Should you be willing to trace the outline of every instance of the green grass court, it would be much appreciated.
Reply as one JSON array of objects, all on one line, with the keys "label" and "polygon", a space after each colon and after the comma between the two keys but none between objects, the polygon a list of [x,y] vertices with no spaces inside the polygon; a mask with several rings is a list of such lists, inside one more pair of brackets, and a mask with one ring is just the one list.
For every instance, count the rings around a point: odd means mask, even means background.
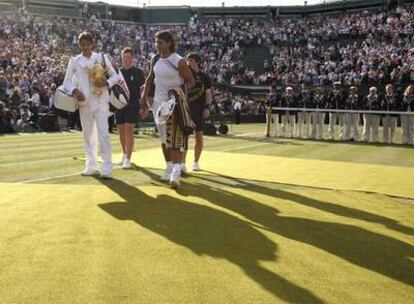
[{"label": "green grass court", "polygon": [[[243,125],[234,127],[231,135],[224,137],[207,137],[201,163],[204,171],[184,177],[181,189],[176,192],[158,180],[164,166],[157,138],[147,135],[136,136],[135,170],[114,170],[114,180],[105,181],[79,176],[84,164],[81,133],[62,133],[1,136],[0,144],[0,303],[244,303],[260,304],[275,303],[414,303],[414,147],[390,146],[263,138],[264,125]],[[114,161],[120,161],[118,138],[113,135]],[[190,151],[188,163],[193,159]]]}]

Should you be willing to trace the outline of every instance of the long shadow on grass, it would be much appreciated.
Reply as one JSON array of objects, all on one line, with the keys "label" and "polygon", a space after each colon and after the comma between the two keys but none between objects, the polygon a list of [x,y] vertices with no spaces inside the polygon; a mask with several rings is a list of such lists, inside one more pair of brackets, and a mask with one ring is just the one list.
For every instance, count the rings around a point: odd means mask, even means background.
[{"label": "long shadow on grass", "polygon": [[[220,210],[178,199],[168,195],[160,195],[154,198],[141,191],[137,188],[119,180],[100,181],[121,197],[125,202],[115,202],[98,205],[107,213],[119,220],[131,220],[155,233],[159,234],[174,243],[189,249],[198,255],[207,255],[212,257],[224,259],[240,267],[250,278],[258,283],[264,288],[282,300],[291,303],[323,303],[320,299],[309,291],[292,283],[275,273],[261,266],[258,262],[276,260],[277,246],[250,223]],[[202,192],[205,189],[197,189]],[[151,174],[148,170],[146,173]]]},{"label": "long shadow on grass", "polygon": [[[179,193],[185,196],[197,196],[206,200],[213,204],[237,213],[270,231],[287,238],[314,246],[359,266],[376,272],[409,285],[414,285],[414,264],[412,260],[414,256],[414,246],[387,236],[366,230],[356,226],[332,222],[324,222],[303,218],[280,216],[278,210],[260,202],[226,190],[223,186],[232,187],[222,182],[215,187],[209,186],[196,180],[208,180],[213,183],[217,181],[212,177],[197,175],[194,183],[188,183],[184,181]],[[403,230],[401,226],[391,220],[369,213],[313,199],[300,195],[278,189],[272,189],[245,181],[223,176],[239,186],[232,186],[272,197],[279,198],[307,206],[313,207],[336,214],[371,220],[375,222],[382,223],[398,230]]]},{"label": "long shadow on grass", "polygon": [[[414,228],[405,226],[394,220],[380,215],[357,209],[351,208],[335,203],[328,202],[315,199],[295,193],[279,189],[272,188],[264,186],[265,182],[255,181],[251,181],[243,179],[239,179],[209,171],[204,170],[204,172],[209,173],[215,176],[201,175],[197,175],[198,179],[230,186],[235,183],[237,187],[247,189],[247,190],[275,197],[281,197],[296,203],[317,209],[340,216],[353,218],[383,225],[388,228],[408,235],[414,235]],[[266,182],[266,183],[275,185],[276,187],[280,187],[282,185],[292,186],[294,185],[280,183]],[[334,191],[337,189],[310,187],[306,187],[326,190]],[[365,193],[377,194],[377,192],[361,191]],[[231,184],[227,183],[224,180],[231,181]],[[219,180],[215,177],[219,177]]]}]

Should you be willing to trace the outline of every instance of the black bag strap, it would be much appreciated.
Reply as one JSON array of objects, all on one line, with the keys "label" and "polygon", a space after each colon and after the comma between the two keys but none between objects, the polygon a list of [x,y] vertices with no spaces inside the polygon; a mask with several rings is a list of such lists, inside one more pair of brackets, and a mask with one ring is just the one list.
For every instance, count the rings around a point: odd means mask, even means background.
[{"label": "black bag strap", "polygon": [[178,69],[171,61],[167,59],[167,61],[166,59],[167,63],[177,71]]},{"label": "black bag strap", "polygon": [[104,53],[101,53],[101,59],[103,67],[106,69],[107,65],[106,67],[106,61],[104,55]]}]

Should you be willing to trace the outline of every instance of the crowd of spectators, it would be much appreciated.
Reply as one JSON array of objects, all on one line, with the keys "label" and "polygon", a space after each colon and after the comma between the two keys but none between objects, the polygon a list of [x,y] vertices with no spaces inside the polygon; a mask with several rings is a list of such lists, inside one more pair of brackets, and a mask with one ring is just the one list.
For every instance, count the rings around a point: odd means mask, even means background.
[{"label": "crowd of spectators", "polygon": [[[274,20],[238,19],[214,19],[201,21],[194,17],[187,25],[174,25],[168,27],[177,36],[180,53],[184,54],[190,51],[196,51],[204,57],[204,70],[213,78],[214,82],[235,85],[263,85],[276,84],[284,86],[309,83],[315,86],[329,85],[338,81],[345,85],[375,85],[389,83],[401,86],[414,79],[414,5],[388,12],[380,11],[361,12],[335,16],[317,16],[302,18],[282,18]],[[99,19],[94,15],[76,18],[27,14],[21,10],[17,12],[0,12],[0,132],[5,132],[12,127],[36,127],[40,116],[50,113],[54,90],[61,84],[69,57],[78,52],[77,37],[80,31],[88,30],[96,36],[96,51],[111,53],[119,62],[121,50],[126,46],[132,47],[136,53],[135,57],[136,65],[148,73],[149,60],[155,52],[153,37],[156,32],[167,27],[158,25],[147,25]],[[264,106],[247,96],[233,95],[227,92],[217,92],[217,103],[224,114],[230,112],[236,100],[242,104],[243,113],[261,113]],[[263,64],[263,69],[256,70],[245,65],[243,48],[260,46],[268,50],[270,57]]]},{"label": "crowd of spectators", "polygon": [[211,110],[213,114],[234,114],[236,109],[240,108],[240,114],[251,115],[264,115],[266,112],[266,107],[265,100],[259,100],[250,94],[235,94],[227,90],[221,90],[216,88],[214,91],[214,106]]}]

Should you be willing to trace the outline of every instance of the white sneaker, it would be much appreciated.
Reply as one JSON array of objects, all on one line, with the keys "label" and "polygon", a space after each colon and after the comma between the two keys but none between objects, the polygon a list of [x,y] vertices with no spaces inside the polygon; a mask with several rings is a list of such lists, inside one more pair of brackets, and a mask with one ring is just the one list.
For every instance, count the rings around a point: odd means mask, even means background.
[{"label": "white sneaker", "polygon": [[170,179],[170,185],[172,189],[178,189],[180,186],[180,170],[173,170]]},{"label": "white sneaker", "polygon": [[181,163],[180,168],[181,166],[181,172],[183,175],[187,174],[187,169],[185,163]]},{"label": "white sneaker", "polygon": [[173,170],[173,167],[172,166],[168,166],[165,171],[163,175],[162,175],[160,179],[163,181],[169,181]]},{"label": "white sneaker", "polygon": [[201,170],[199,165],[198,162],[194,162],[192,165],[192,171],[200,171]]},{"label": "white sneaker", "polygon": [[100,178],[105,179],[112,179],[111,173],[101,173],[100,176]]},{"label": "white sneaker", "polygon": [[85,170],[81,172],[81,176],[92,176],[99,175],[99,171],[97,170],[89,169],[85,169]]},{"label": "white sneaker", "polygon": [[122,169],[123,169],[127,170],[132,168],[131,162],[130,159],[126,158],[125,158],[122,165]]},{"label": "white sneaker", "polygon": [[126,158],[125,153],[122,157],[121,161],[118,163],[118,165],[123,166],[124,162]]}]

